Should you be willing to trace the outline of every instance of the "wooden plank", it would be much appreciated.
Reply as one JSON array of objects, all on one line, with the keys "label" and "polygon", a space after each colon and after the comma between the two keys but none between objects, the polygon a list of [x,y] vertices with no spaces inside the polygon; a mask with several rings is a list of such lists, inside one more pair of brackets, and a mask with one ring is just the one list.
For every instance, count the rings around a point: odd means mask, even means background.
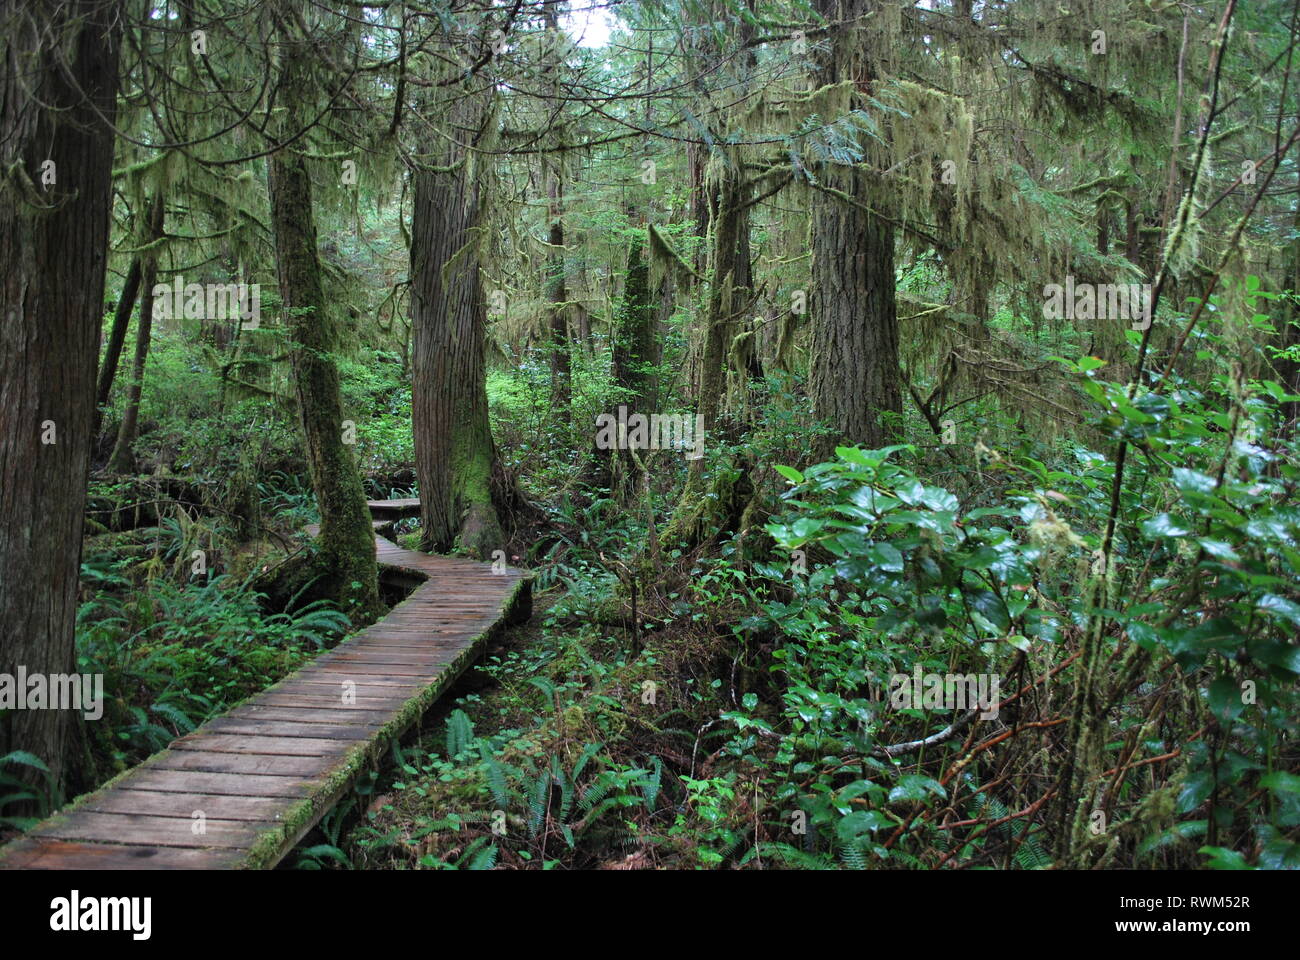
[{"label": "wooden plank", "polygon": [[341,682],[349,679],[359,683],[365,678],[378,678],[375,669],[382,668],[385,676],[394,677],[410,677],[431,679],[437,675],[439,665],[424,667],[400,664],[376,664],[337,662],[332,662],[318,666],[311,673],[315,678],[335,680]]},{"label": "wooden plank", "polygon": [[364,724],[330,724],[319,722],[300,722],[270,719],[252,719],[232,716],[216,718],[203,726],[205,730],[227,733],[254,734],[265,737],[288,738],[303,738],[353,741],[367,739],[372,731],[383,724],[378,723]]},{"label": "wooden plank", "polygon": [[442,647],[414,653],[396,651],[389,653],[379,650],[366,650],[353,653],[327,655],[315,663],[311,676],[323,675],[324,679],[331,679],[343,668],[358,673],[387,677],[399,681],[407,674],[391,672],[394,669],[436,669],[455,657],[459,651],[451,647]]},{"label": "wooden plank", "polygon": [[343,663],[349,664],[402,665],[426,667],[441,665],[446,659],[454,657],[457,651],[450,647],[434,648],[415,652],[391,649],[376,645],[347,652],[328,655],[315,662],[319,665]]},{"label": "wooden plank", "polygon": [[[97,813],[77,810],[36,827],[30,832],[31,836],[70,840],[153,846],[199,848],[223,847],[244,848],[250,847],[260,834],[277,827],[275,823],[216,820],[197,821],[190,818],[177,818],[146,815]],[[194,831],[200,825],[203,832],[197,835]]]},{"label": "wooden plank", "polygon": [[365,698],[382,699],[405,696],[407,692],[422,689],[423,685],[419,681],[404,677],[392,677],[384,675],[362,675],[370,677],[363,681],[352,680],[354,687],[344,687],[346,680],[332,675],[312,673],[304,673],[281,683],[252,698],[249,702],[260,702],[279,693],[309,693],[315,696],[326,697],[342,702],[342,695],[346,692],[355,694],[358,700]]},{"label": "wooden plank", "polygon": [[262,695],[256,699],[257,707],[309,708],[314,710],[335,711],[344,716],[353,711],[360,715],[382,712],[389,715],[413,696],[420,688],[415,688],[405,695],[393,697],[365,697],[358,695],[355,705],[343,704],[335,693],[313,692],[308,690]]},{"label": "wooden plank", "polygon": [[[322,675],[328,679],[343,674],[364,674],[382,670],[388,676],[398,678],[409,676],[421,677],[434,675],[449,662],[455,659],[457,651],[449,650],[443,652],[421,655],[418,659],[396,655],[388,657],[382,654],[368,654],[357,656],[333,657],[320,663],[314,675]],[[394,673],[388,671],[403,671]],[[402,662],[406,660],[415,662]]]},{"label": "wooden plank", "polygon": [[404,678],[405,683],[379,683],[352,681],[356,685],[345,688],[339,679],[304,678],[295,682],[258,695],[246,703],[262,705],[289,705],[280,703],[283,698],[305,698],[322,705],[333,705],[343,709],[366,711],[381,710],[387,712],[409,699],[425,686],[416,679]]},{"label": "wooden plank", "polygon": [[341,692],[345,689],[340,685],[348,681],[357,684],[386,684],[393,687],[423,687],[418,678],[428,675],[431,668],[416,668],[408,665],[390,664],[338,663],[330,661],[316,665],[298,681],[332,685]]},{"label": "wooden plank", "polygon": [[166,817],[192,818],[196,811],[211,820],[272,821],[279,819],[294,801],[288,798],[247,797],[186,793],[167,793],[126,789],[115,789],[86,801],[77,809],[103,813],[145,814]]},{"label": "wooden plank", "polygon": [[431,628],[423,628],[408,634],[400,634],[389,636],[376,640],[373,649],[382,649],[406,653],[418,653],[444,649],[459,649],[463,644],[464,637],[460,635],[460,631],[449,631],[444,635]]},{"label": "wooden plank", "polygon": [[[190,771],[198,772],[263,776],[292,786],[307,778],[319,777],[322,767],[321,758],[242,754],[212,753],[204,751],[171,751],[150,760],[143,769]],[[285,794],[267,791],[266,781],[256,781],[257,786],[249,792],[268,797],[301,796],[304,791]],[[136,786],[136,777],[123,782]],[[206,787],[211,785],[195,783],[195,787]]]},{"label": "wooden plank", "polygon": [[359,709],[354,706],[346,705],[328,699],[315,702],[309,707],[297,707],[247,702],[226,715],[230,718],[251,719],[268,719],[310,723],[379,725],[387,721],[392,711],[369,709]]},{"label": "wooden plank", "polygon": [[174,750],[199,750],[207,752],[241,753],[290,756],[328,757],[340,754],[354,746],[353,742],[337,740],[306,738],[288,738],[239,734],[206,733],[202,730],[174,742],[170,748]]},{"label": "wooden plank", "polygon": [[[157,791],[242,796],[300,798],[309,794],[311,786],[309,779],[281,776],[171,769],[153,766],[139,769],[135,774],[119,782],[124,785],[129,783],[132,789]],[[320,758],[314,758],[318,767]]]},{"label": "wooden plank", "polygon": [[3,864],[5,868],[53,870],[148,870],[171,869],[229,869],[238,865],[244,855],[240,849],[202,849],[91,843],[32,838],[16,841],[4,848],[6,856]]}]

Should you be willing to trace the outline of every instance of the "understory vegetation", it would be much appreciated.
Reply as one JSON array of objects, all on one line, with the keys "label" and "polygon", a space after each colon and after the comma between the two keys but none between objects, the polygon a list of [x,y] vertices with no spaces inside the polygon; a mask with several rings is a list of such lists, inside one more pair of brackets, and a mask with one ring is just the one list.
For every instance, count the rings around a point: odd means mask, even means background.
[{"label": "understory vegetation", "polygon": [[[1098,867],[1296,867],[1297,781],[1291,743],[1297,716],[1297,469],[1295,442],[1263,446],[1286,396],[1275,381],[1244,381],[1238,364],[1224,364],[1201,389],[1185,381],[1127,400],[1093,360],[1061,361],[1061,376],[1078,394],[1092,444],[1064,436],[1045,443],[1003,424],[1005,441],[963,479],[942,448],[838,449],[835,460],[799,470],[778,465],[770,521],[745,537],[725,536],[694,556],[647,553],[647,530],[598,495],[552,508],[555,544],[531,559],[546,608],[533,629],[487,657],[479,686],[418,741],[397,754],[400,772],[375,787],[345,849],[356,866],[454,867],[539,866],[1047,867],[1057,825],[1048,819],[1070,718],[1070,679],[1089,620],[1089,590],[1105,577],[1114,609],[1094,667],[1098,702],[1122,705],[1102,731],[1106,761],[1084,771],[1092,802],[1082,823]],[[1004,677],[997,725],[951,712],[890,708],[888,677],[924,674],[992,674]],[[1108,573],[1097,567],[1115,469],[1103,442],[1123,432],[1142,444],[1144,475],[1124,491],[1121,543]],[[637,621],[630,619],[629,587],[639,581]]]}]

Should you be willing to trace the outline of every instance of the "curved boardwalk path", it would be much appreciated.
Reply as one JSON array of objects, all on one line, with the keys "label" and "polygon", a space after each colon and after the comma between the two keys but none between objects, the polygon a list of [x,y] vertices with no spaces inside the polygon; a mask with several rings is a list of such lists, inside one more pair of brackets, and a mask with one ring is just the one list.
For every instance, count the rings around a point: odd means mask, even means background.
[{"label": "curved boardwalk path", "polygon": [[[271,868],[308,832],[388,746],[435,702],[502,624],[527,619],[530,607],[530,576],[512,567],[495,574],[490,564],[407,551],[377,535],[378,561],[389,571],[424,581],[384,618],[237,707],[172,743],[168,748],[87,795],[0,850],[0,869]],[[374,501],[371,508],[376,517],[392,517],[418,508],[418,501]]]}]

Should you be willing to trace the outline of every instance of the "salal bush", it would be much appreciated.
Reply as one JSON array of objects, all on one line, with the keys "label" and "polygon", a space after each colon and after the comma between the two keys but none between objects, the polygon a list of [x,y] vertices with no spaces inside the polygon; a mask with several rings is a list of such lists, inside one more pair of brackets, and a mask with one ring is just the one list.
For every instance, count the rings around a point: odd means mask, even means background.
[{"label": "salal bush", "polygon": [[[1029,457],[1010,462],[982,446],[970,468],[972,497],[998,487],[998,505],[970,508],[951,490],[927,484],[902,462],[914,448],[837,449],[835,460],[800,471],[777,468],[790,482],[784,513],[766,528],[790,561],[759,567],[759,613],[742,626],[776,635],[771,703],[752,693],[728,718],[737,729],[729,752],[748,757],[775,804],[765,824],[768,849],[789,861],[1046,867],[1072,821],[1086,815],[1090,829],[1081,856],[1091,865],[1299,866],[1300,780],[1294,739],[1300,652],[1300,555],[1295,446],[1276,437],[1279,404],[1289,399],[1277,385],[1225,375],[1202,389],[1180,381],[1158,394],[1097,380],[1098,361],[1087,359],[1073,370],[1095,404],[1098,439],[1130,442],[1109,564],[1100,549],[1110,514],[1114,458],[1080,446],[1055,468]],[[985,719],[966,711],[890,701],[890,676],[987,674],[1000,678],[998,716]],[[1102,626],[1093,706],[1105,735],[1097,758],[1076,757],[1071,722],[1083,638],[1090,624]],[[1084,791],[1059,797],[1060,773],[1068,762],[1080,766]],[[1075,809],[1084,794],[1096,809]]]}]

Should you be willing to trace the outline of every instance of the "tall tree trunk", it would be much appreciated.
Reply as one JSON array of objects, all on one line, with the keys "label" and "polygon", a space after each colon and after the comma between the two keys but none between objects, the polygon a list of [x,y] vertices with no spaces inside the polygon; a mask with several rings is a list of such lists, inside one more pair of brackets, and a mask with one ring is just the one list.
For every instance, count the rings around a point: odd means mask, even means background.
[{"label": "tall tree trunk", "polygon": [[[555,415],[559,417],[564,428],[562,434],[567,437],[572,427],[572,379],[571,338],[569,334],[565,272],[564,229],[562,217],[564,137],[562,123],[558,131],[559,155],[544,155],[549,220],[546,288],[545,295],[549,303],[549,324],[551,355],[551,405]],[[558,27],[557,4],[553,3],[547,6],[543,14],[549,40],[547,70],[551,78],[551,90],[558,103],[560,94],[560,74],[563,67],[562,36]]]},{"label": "tall tree trunk", "polygon": [[567,319],[564,250],[564,229],[561,217],[562,185],[557,161],[548,161],[548,208],[550,221],[548,241],[550,247],[547,257],[546,299],[548,303],[551,354],[552,408],[562,422],[566,436],[572,425],[571,409],[572,399],[571,343]]},{"label": "tall tree trunk", "polygon": [[643,243],[639,234],[633,238],[628,251],[626,273],[622,302],[616,316],[612,353],[612,378],[627,398],[628,411],[650,412],[657,398],[654,379],[648,368],[653,363],[656,349],[655,308],[650,296],[649,265],[644,253]]},{"label": "tall tree trunk", "polygon": [[[131,380],[128,385],[126,402],[116,441],[109,459],[109,470],[120,474],[133,473],[136,468],[133,445],[138,436],[138,417],[146,364],[151,342],[154,299],[152,292],[157,278],[158,252],[151,249],[143,255],[142,286],[144,291],[137,330]],[[165,200],[160,192],[150,210],[146,234],[151,243],[163,235],[165,220]]]},{"label": "tall tree trunk", "polygon": [[[649,265],[644,253],[640,234],[634,236],[628,253],[625,282],[622,300],[614,322],[611,365],[613,383],[620,389],[619,404],[627,407],[627,417],[639,412],[649,417],[655,409],[657,398],[656,383],[648,367],[654,363],[657,340],[654,305],[650,298]],[[610,480],[620,496],[627,497],[634,490],[635,468],[633,459],[626,450],[600,451],[612,463],[619,463]]]},{"label": "tall tree trunk", "polygon": [[[0,110],[0,287],[3,291],[3,320],[0,324],[0,673],[65,674],[75,671],[74,634],[86,484],[91,443],[109,225],[110,192],[121,11],[117,3],[100,0],[5,0],[0,10],[3,24]],[[75,712],[64,709],[9,710],[0,716],[0,756],[18,748],[40,756],[58,782],[76,783],[78,773],[66,750]]]},{"label": "tall tree trunk", "polygon": [[[740,283],[750,270],[741,258],[748,245],[742,243],[741,233],[748,230],[748,218],[743,202],[749,190],[738,157],[731,156],[718,168],[717,179],[710,192],[711,247],[710,252],[710,286],[696,412],[702,424],[704,446],[717,441],[726,382],[727,351],[735,317],[748,304],[750,291]],[[661,538],[665,546],[677,543],[692,545],[704,536],[712,522],[726,523],[736,504],[729,489],[708,490],[704,457],[689,462],[687,478],[671,521]]]},{"label": "tall tree trunk", "polygon": [[[690,203],[690,217],[693,222],[696,236],[704,239],[708,235],[710,211],[708,188],[705,181],[705,169],[708,159],[708,149],[703,145],[692,142],[687,144],[687,163]],[[697,273],[703,274],[706,269],[708,251],[707,244],[701,242],[696,248],[693,266]]]},{"label": "tall tree trunk", "polygon": [[[1300,349],[1300,309],[1295,300],[1284,301],[1280,315],[1284,324],[1278,338],[1280,348],[1289,353]],[[1293,220],[1293,239],[1289,242],[1284,257],[1287,281],[1285,288],[1300,297],[1300,208]],[[1285,355],[1275,363],[1275,372],[1281,385],[1291,394],[1300,394],[1300,362]],[[1300,416],[1300,401],[1289,401],[1281,405],[1284,434],[1294,436]]]},{"label": "tall tree trunk", "polygon": [[[743,173],[738,162],[733,161],[724,168],[716,195],[716,205],[710,209],[713,232],[710,296],[701,371],[698,413],[702,416],[706,436],[715,433],[718,425],[726,379],[726,353],[732,321],[747,300],[749,291],[740,285],[740,278],[746,271],[740,264],[740,232],[749,222],[740,208],[743,195]],[[691,477],[703,474],[703,460],[692,461]]]},{"label": "tall tree trunk", "polygon": [[413,330],[413,425],[421,503],[422,547],[445,552],[457,547],[484,559],[505,545],[493,490],[499,489],[500,469],[489,425],[484,346],[486,315],[479,265],[481,190],[473,169],[479,160],[466,140],[477,144],[494,122],[488,88],[458,97],[449,110],[454,134],[434,150],[438,169],[419,169],[414,175],[414,203],[410,250]]},{"label": "tall tree trunk", "polygon": [[[371,621],[383,609],[378,594],[376,552],[372,523],[361,478],[346,439],[337,367],[332,356],[337,336],[337,321],[326,305],[313,211],[311,182],[304,158],[290,147],[274,151],[267,164],[279,290],[291,343],[291,361],[308,464],[321,521],[316,562],[323,577],[322,587],[357,624]],[[312,89],[306,40],[297,40],[286,46],[280,87],[288,103],[309,103]]]},{"label": "tall tree trunk", "polygon": [[[697,417],[704,435],[696,441],[706,447],[718,443],[727,383],[728,357],[735,320],[750,305],[751,276],[748,205],[753,184],[745,176],[741,151],[715,143],[711,148],[714,155],[696,154],[692,177],[698,176],[706,208],[695,211],[698,223],[708,223],[709,290],[696,399]],[[705,457],[690,460],[687,477],[672,517],[661,538],[662,545],[695,545],[714,527],[725,529],[740,519],[750,480],[743,471],[738,482],[730,469],[715,472],[711,486],[705,471]],[[741,100],[757,62],[748,42],[754,35],[753,1],[744,0],[749,15],[738,22],[739,55],[716,44],[707,50],[692,48],[693,58],[711,70],[734,61],[736,94]],[[711,18],[717,11],[708,8],[703,15]]]},{"label": "tall tree trunk", "polygon": [[[854,203],[818,190],[811,205],[813,261],[812,268],[810,386],[815,416],[829,422],[834,436],[822,444],[818,456],[829,456],[837,442],[882,447],[898,435],[889,417],[901,415],[902,406],[899,367],[899,338],[896,312],[893,224],[866,208],[879,209],[885,198],[882,190],[872,190],[861,170],[828,162],[818,174],[823,184],[848,196]],[[845,26],[833,33],[829,52],[823,57],[821,83],[830,84],[853,78],[862,83],[874,73],[860,27]],[[870,14],[870,0],[817,0],[817,11],[828,20],[853,24]]]},{"label": "tall tree trunk", "polygon": [[130,321],[138,296],[142,270],[142,255],[138,253],[132,257],[116,307],[113,322],[98,376],[96,392],[96,403],[92,436],[97,436],[101,425],[103,408],[108,404]]},{"label": "tall tree trunk", "polygon": [[1125,211],[1125,257],[1135,265],[1139,263],[1141,250],[1140,227],[1142,222],[1137,159],[1136,155],[1130,155],[1131,182],[1126,192]]}]

